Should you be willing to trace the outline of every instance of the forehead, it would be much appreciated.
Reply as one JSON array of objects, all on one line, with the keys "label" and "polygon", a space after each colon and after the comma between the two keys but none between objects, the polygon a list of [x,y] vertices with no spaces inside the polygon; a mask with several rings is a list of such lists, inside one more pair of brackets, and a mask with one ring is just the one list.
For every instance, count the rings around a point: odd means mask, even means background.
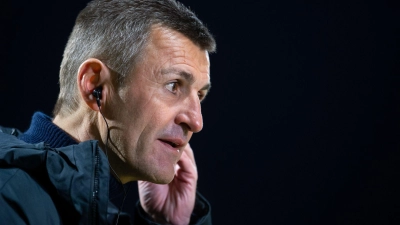
[{"label": "forehead", "polygon": [[182,34],[174,30],[159,26],[157,26],[152,28],[149,40],[147,45],[144,49],[144,55],[145,60],[155,60],[159,62],[159,66],[166,67],[176,65],[184,65],[193,69],[200,73],[205,74],[209,77],[209,61],[208,52],[195,45],[192,41]]}]

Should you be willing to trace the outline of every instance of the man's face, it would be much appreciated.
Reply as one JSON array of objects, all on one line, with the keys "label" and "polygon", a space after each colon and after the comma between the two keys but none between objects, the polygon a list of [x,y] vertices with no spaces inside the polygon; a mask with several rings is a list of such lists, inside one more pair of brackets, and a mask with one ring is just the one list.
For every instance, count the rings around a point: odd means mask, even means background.
[{"label": "man's face", "polygon": [[131,178],[150,181],[158,183],[168,183],[173,179],[175,166],[180,158],[183,149],[189,141],[193,133],[198,132],[202,129],[203,125],[200,102],[206,95],[210,85],[209,66],[209,60],[207,51],[201,49],[180,33],[166,28],[158,27],[153,29],[148,45],[144,49],[143,56],[127,79],[126,85],[119,93],[118,105],[115,109],[119,113],[111,120],[111,139],[119,156],[125,163],[123,176],[131,176]]}]

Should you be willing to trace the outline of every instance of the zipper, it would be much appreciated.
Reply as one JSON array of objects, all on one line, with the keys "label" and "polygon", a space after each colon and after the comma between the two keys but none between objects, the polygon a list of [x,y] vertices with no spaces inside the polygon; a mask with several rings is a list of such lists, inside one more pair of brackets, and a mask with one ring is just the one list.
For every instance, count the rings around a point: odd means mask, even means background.
[{"label": "zipper", "polygon": [[98,204],[99,184],[99,164],[100,160],[99,151],[98,147],[96,146],[94,161],[94,174],[93,179],[94,177],[93,183],[92,202],[91,207],[92,205],[92,220],[91,224],[96,225],[98,224]]}]

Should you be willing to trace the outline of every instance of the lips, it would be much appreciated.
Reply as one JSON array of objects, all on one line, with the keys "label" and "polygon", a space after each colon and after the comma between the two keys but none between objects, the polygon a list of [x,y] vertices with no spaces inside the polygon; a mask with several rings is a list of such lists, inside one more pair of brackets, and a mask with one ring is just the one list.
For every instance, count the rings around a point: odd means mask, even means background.
[{"label": "lips", "polygon": [[174,149],[178,149],[183,146],[185,142],[182,139],[178,138],[166,138],[162,139],[158,139],[165,144],[170,146]]},{"label": "lips", "polygon": [[170,145],[175,148],[178,147],[178,144],[168,141],[163,141],[166,143]]}]

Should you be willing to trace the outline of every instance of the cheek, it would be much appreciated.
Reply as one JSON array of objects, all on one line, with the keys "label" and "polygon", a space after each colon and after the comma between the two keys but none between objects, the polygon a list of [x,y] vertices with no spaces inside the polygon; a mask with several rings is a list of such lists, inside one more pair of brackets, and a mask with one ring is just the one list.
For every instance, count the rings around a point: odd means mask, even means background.
[{"label": "cheek", "polygon": [[134,129],[142,129],[142,130],[151,128],[152,129],[160,129],[160,126],[165,126],[168,119],[171,115],[171,111],[170,107],[165,103],[167,103],[164,99],[162,94],[157,92],[153,90],[152,92],[147,94],[137,95],[138,97],[128,100],[129,104],[131,107],[127,110],[131,119],[136,123],[131,125],[134,126]]},{"label": "cheek", "polygon": [[130,90],[123,93],[121,108],[115,108],[119,111],[120,119],[116,118],[119,122],[118,126],[124,131],[125,135],[128,139],[125,143],[131,147],[135,147],[146,148],[149,141],[156,139],[159,134],[168,129],[168,127],[174,123],[174,110],[171,103],[160,89],[157,89],[144,85],[144,87],[131,88]]},{"label": "cheek", "polygon": [[160,122],[158,112],[149,101],[144,104],[140,104],[145,102],[139,102],[139,104],[128,104],[132,107],[126,107],[124,111],[121,112],[123,119],[120,120],[119,127],[121,127],[123,138],[124,147],[136,151],[137,147],[139,151],[143,151],[139,149],[147,148],[145,147],[150,144],[149,142],[156,137],[156,134],[160,128]]}]

